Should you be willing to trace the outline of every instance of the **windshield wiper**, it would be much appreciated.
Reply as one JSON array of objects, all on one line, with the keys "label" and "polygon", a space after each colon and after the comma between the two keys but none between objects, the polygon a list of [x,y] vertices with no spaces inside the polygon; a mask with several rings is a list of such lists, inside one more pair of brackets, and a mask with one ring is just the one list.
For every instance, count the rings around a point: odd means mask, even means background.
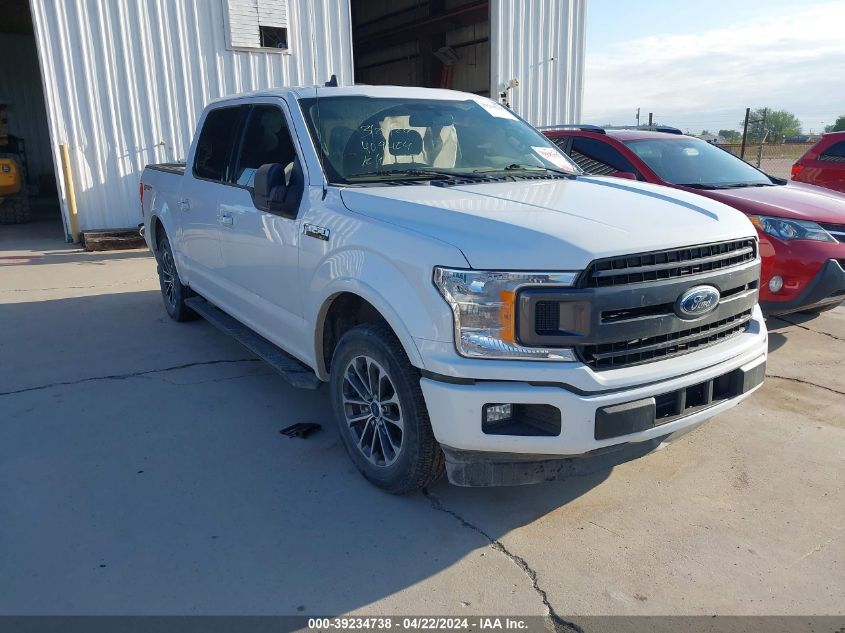
[{"label": "windshield wiper", "polygon": [[525,165],[514,163],[503,168],[496,168],[476,169],[473,173],[482,174],[496,172],[512,172],[516,171],[521,172],[549,172],[569,177],[573,177],[579,175],[573,171],[568,171],[561,169],[549,168],[544,166],[530,165]]},{"label": "windshield wiper", "polygon": [[673,183],[678,186],[699,189],[711,189],[718,188],[718,186],[714,185],[699,183]]},{"label": "windshield wiper", "polygon": [[380,178],[385,177],[394,177],[398,179],[412,178],[422,180],[455,180],[468,177],[473,179],[482,178],[470,173],[455,173],[443,171],[413,168],[415,169],[379,170],[355,174],[346,177],[346,180],[350,181],[354,179],[376,177]]},{"label": "windshield wiper", "polygon": [[752,187],[762,187],[773,186],[772,184],[758,183],[738,182],[734,183],[675,183],[679,186],[707,190],[728,189]]}]

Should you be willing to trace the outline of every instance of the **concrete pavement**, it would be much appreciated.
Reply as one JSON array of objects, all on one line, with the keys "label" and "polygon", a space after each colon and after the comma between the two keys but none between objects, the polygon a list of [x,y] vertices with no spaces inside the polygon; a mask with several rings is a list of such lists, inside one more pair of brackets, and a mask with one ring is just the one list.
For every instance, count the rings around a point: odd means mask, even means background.
[{"label": "concrete pavement", "polygon": [[[161,305],[153,259],[143,251],[88,254],[63,243],[45,227],[0,227],[0,570],[0,614],[505,614],[569,616],[603,614],[842,614],[845,594],[845,375],[845,308],[811,319],[793,316],[770,321],[772,352],[767,383],[753,398],[661,451],[606,472],[562,482],[522,488],[462,489],[440,482],[425,495],[390,497],[366,483],[353,468],[336,436],[325,392],[295,391],[248,353],[204,322],[171,323]],[[304,441],[280,436],[279,429],[297,421],[321,422],[324,430]]]}]

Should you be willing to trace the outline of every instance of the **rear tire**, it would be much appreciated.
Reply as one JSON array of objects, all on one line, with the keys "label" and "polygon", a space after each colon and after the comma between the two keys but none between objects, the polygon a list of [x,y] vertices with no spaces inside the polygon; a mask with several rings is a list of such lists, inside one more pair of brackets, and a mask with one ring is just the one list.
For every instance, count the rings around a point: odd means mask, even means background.
[{"label": "rear tire", "polygon": [[156,257],[158,264],[157,268],[162,296],[165,308],[171,319],[178,322],[192,320],[198,318],[198,314],[185,304],[185,299],[189,298],[195,294],[181,283],[176,267],[175,260],[168,238],[164,237],[159,243]]},{"label": "rear tire", "polygon": [[31,221],[31,217],[29,201],[28,197],[24,193],[13,197],[7,198],[0,203],[0,224],[6,225],[27,223]]},{"label": "rear tire", "polygon": [[444,458],[442,450],[434,437],[420,384],[419,371],[412,366],[396,336],[384,323],[367,323],[353,328],[344,334],[336,348],[331,363],[330,390],[339,432],[348,454],[359,470],[370,482],[393,494],[402,494],[422,489],[437,480],[444,473]]}]

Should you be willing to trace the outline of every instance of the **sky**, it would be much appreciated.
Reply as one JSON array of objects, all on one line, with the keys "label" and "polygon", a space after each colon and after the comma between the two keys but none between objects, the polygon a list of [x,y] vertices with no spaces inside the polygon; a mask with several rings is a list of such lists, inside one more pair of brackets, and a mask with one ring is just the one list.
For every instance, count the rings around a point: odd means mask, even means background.
[{"label": "sky", "polygon": [[746,107],[767,107],[792,111],[801,120],[804,132],[818,132],[845,112],[845,0],[709,0],[705,3],[686,0],[588,0],[585,84],[582,123],[635,125],[637,107],[641,108],[641,123],[647,123],[649,111],[654,113],[655,121],[696,133],[703,130],[740,129]]}]

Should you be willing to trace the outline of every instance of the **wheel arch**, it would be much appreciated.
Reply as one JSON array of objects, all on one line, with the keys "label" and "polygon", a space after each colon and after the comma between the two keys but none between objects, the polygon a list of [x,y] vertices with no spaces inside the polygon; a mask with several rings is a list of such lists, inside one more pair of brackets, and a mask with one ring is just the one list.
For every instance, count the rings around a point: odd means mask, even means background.
[{"label": "wheel arch", "polygon": [[381,321],[387,325],[399,341],[412,365],[419,368],[423,367],[421,355],[409,331],[393,307],[378,293],[373,289],[359,283],[336,289],[324,299],[317,314],[314,331],[315,367],[318,376],[323,380],[328,380],[331,357],[342,335],[351,328],[362,323]]},{"label": "wheel arch", "polygon": [[154,253],[158,251],[158,245],[163,236],[166,235],[166,230],[157,213],[150,216],[149,228],[150,234],[150,242],[151,248]]}]

